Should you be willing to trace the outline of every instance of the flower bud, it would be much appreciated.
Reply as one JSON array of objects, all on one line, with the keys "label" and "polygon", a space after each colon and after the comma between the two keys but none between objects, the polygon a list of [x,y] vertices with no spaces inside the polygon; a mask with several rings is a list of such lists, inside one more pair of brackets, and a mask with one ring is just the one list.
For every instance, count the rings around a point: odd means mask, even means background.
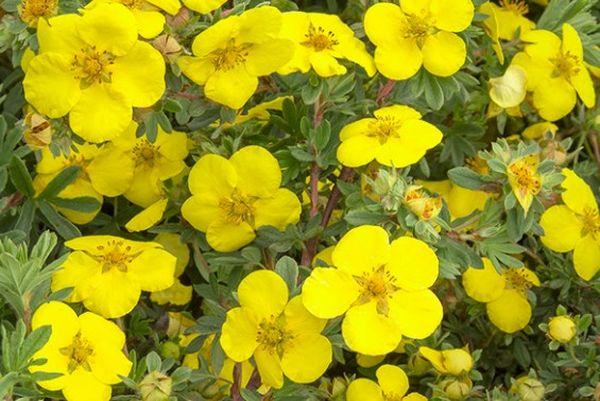
[{"label": "flower bud", "polygon": [[575,336],[577,331],[576,326],[573,320],[568,316],[561,315],[563,316],[556,316],[550,319],[548,326],[548,334],[551,339],[558,342],[563,343],[568,343]]},{"label": "flower bud", "polygon": [[545,389],[542,383],[536,379],[525,376],[516,380],[511,387],[510,391],[514,394],[518,395],[521,401],[541,401],[544,397]]},{"label": "flower bud", "polygon": [[42,116],[36,113],[29,113],[25,118],[25,128],[24,139],[31,149],[41,149],[50,144],[52,140],[52,128],[49,122]]},{"label": "flower bud", "polygon": [[141,395],[142,401],[167,401],[171,395],[172,383],[172,379],[168,376],[158,371],[153,371],[146,375],[140,383],[139,386],[139,390]]},{"label": "flower bud", "polygon": [[449,374],[457,376],[461,374],[469,372],[473,367],[473,360],[469,352],[461,348],[459,349],[454,349],[442,351],[444,359],[444,365],[446,369]]},{"label": "flower bud", "polygon": [[426,373],[430,368],[429,362],[418,353],[414,353],[409,359],[407,372],[410,372],[411,375],[420,376]]},{"label": "flower bud", "polygon": [[166,358],[179,359],[181,351],[179,345],[174,342],[170,341],[167,341],[161,345],[161,357]]},{"label": "flower bud", "polygon": [[163,34],[155,38],[152,42],[153,46],[164,56],[169,59],[176,56],[181,52],[182,48],[178,41],[171,35],[167,34]]},{"label": "flower bud", "polygon": [[448,379],[441,381],[440,385],[445,395],[452,400],[457,400],[457,401],[465,399],[470,393],[472,388],[472,382],[469,378],[465,378],[461,379],[453,378],[455,379]]}]

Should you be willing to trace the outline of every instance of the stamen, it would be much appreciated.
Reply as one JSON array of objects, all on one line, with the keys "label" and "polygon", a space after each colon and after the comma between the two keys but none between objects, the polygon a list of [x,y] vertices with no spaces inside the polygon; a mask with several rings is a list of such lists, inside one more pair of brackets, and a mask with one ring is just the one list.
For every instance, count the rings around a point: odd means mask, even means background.
[{"label": "stamen", "polygon": [[335,34],[331,31],[326,32],[324,28],[320,27],[315,28],[315,26],[311,23],[309,27],[308,33],[305,34],[306,40],[303,42],[301,44],[307,47],[312,47],[315,51],[332,50],[334,46],[338,45],[340,43],[335,38]]}]

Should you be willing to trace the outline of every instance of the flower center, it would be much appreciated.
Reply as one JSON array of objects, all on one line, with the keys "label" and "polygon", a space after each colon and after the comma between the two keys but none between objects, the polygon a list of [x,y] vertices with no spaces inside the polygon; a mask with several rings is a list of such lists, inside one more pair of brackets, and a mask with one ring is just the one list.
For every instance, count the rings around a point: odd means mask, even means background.
[{"label": "flower center", "polygon": [[316,28],[312,23],[310,23],[308,33],[305,34],[306,40],[303,42],[301,44],[307,47],[311,47],[315,50],[319,52],[325,50],[332,50],[334,46],[338,45],[339,43],[335,38],[335,34],[331,31],[326,32],[324,28],[320,27],[320,26]]},{"label": "flower center", "polygon": [[525,194],[530,193],[534,195],[538,194],[541,189],[541,181],[534,167],[523,161],[518,161],[511,164],[508,169],[515,181],[518,191]]},{"label": "flower center", "polygon": [[215,50],[208,55],[216,70],[223,71],[228,71],[245,62],[248,55],[248,50],[251,46],[251,44],[235,45],[235,39],[231,38],[228,42],[225,48]]},{"label": "flower center", "polygon": [[574,55],[568,51],[565,53],[560,53],[554,58],[550,60],[554,66],[554,71],[553,76],[557,77],[561,76],[567,79],[571,79],[571,78],[579,73],[580,69],[579,65],[580,61],[578,56]]},{"label": "flower center", "polygon": [[58,3],[57,0],[23,0],[19,8],[19,14],[22,20],[31,26],[35,24],[40,17],[48,17],[56,13]]},{"label": "flower center", "polygon": [[98,51],[95,46],[91,46],[80,50],[80,52],[74,55],[73,60],[71,64],[71,68],[75,73],[76,78],[79,79],[84,87],[90,86],[95,83],[110,82],[112,74],[109,66],[113,64],[115,57],[106,51]]},{"label": "flower center", "polygon": [[422,46],[426,37],[434,33],[435,33],[435,29],[427,18],[415,15],[407,14],[406,17],[406,23],[402,30],[401,36],[407,39],[415,39],[419,47]]},{"label": "flower center", "polygon": [[89,370],[90,368],[88,363],[88,359],[94,352],[93,348],[86,339],[82,338],[80,334],[77,334],[73,339],[72,343],[68,346],[60,349],[61,354],[66,355],[69,359],[68,369],[70,372],[74,371],[77,367],[81,366]]},{"label": "flower center", "polygon": [[397,289],[395,283],[395,279],[390,272],[386,270],[385,266],[381,266],[374,269],[370,272],[363,273],[363,276],[355,276],[355,280],[359,285],[361,289],[361,296],[359,300],[361,304],[366,303],[372,300],[376,300],[378,312],[383,314],[387,314],[388,308],[387,300]]},{"label": "flower center", "polygon": [[582,216],[581,215],[582,227],[582,232],[582,236],[591,235],[595,237],[600,233],[600,216],[598,210],[594,208],[586,207]]},{"label": "flower center", "polygon": [[149,167],[153,167],[155,162],[159,155],[158,151],[158,147],[151,143],[145,139],[143,139],[134,145],[133,152],[136,166],[141,165],[146,165]]},{"label": "flower center", "polygon": [[277,319],[273,318],[272,320],[263,320],[259,325],[257,336],[257,342],[271,349],[276,350],[281,346],[283,342],[288,340],[292,338],[291,333],[285,331],[281,321]]},{"label": "flower center", "polygon": [[124,246],[123,241],[113,240],[109,240],[106,246],[102,245],[97,246],[97,249],[104,253],[97,258],[102,264],[102,273],[108,272],[114,268],[122,272],[127,272],[127,265],[132,262],[137,255],[131,253],[131,245]]},{"label": "flower center", "polygon": [[252,197],[243,194],[236,190],[235,190],[230,197],[222,198],[219,203],[219,206],[224,213],[226,218],[230,223],[237,224],[244,222],[250,223],[252,225],[254,218],[254,209],[253,204],[256,199]]},{"label": "flower center", "polygon": [[500,0],[500,5],[505,9],[511,11],[516,14],[519,15],[524,15],[526,14],[530,11],[526,2],[522,0]]},{"label": "flower center", "polygon": [[525,273],[519,269],[506,269],[503,273],[503,277],[506,281],[508,286],[514,289],[523,293],[533,286]]},{"label": "flower center", "polygon": [[374,122],[369,125],[369,131],[367,135],[373,137],[377,138],[381,144],[385,143],[390,137],[397,136],[397,131],[401,125],[395,118],[388,116],[378,119]]}]

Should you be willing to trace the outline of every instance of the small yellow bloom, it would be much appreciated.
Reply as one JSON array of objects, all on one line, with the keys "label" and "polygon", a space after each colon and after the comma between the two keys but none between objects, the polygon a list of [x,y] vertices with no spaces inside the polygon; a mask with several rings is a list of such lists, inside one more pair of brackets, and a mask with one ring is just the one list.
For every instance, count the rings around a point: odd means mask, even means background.
[{"label": "small yellow bloom", "polygon": [[302,298],[305,306],[315,316],[327,319],[345,315],[342,325],[342,335],[349,348],[362,354],[374,356],[383,355],[392,351],[398,346],[403,335],[410,338],[421,339],[433,333],[442,320],[443,310],[440,301],[430,289],[438,275],[438,258],[425,242],[409,237],[400,237],[390,244],[387,232],[382,227],[365,225],[353,229],[344,235],[334,249],[332,256],[334,268],[315,267],[303,285]]},{"label": "small yellow bloom", "polygon": [[431,196],[424,191],[422,185],[411,185],[406,190],[404,196],[404,200],[411,211],[420,219],[426,221],[436,217],[440,213],[442,206],[442,198],[438,196]]},{"label": "small yellow bloom", "polygon": [[542,179],[537,170],[539,165],[539,156],[536,154],[521,158],[510,163],[507,169],[508,180],[512,190],[517,200],[527,214],[535,196],[539,193],[542,187]]},{"label": "small yellow bloom", "polygon": [[446,77],[454,74],[462,67],[466,58],[466,44],[455,32],[460,32],[468,28],[474,15],[474,7],[471,0],[415,0],[411,1],[403,0],[399,6],[392,3],[378,3],[370,7],[365,14],[364,27],[369,40],[376,45],[375,63],[380,73],[389,79],[398,80],[408,79],[416,74],[422,66],[433,75]]},{"label": "small yellow bloom", "polygon": [[222,331],[220,343],[227,356],[237,362],[247,361],[253,356],[264,385],[276,388],[282,388],[284,375],[294,382],[301,383],[311,383],[321,376],[332,361],[332,347],[327,337],[320,334],[326,324],[326,320],[312,316],[303,305],[300,295],[288,301],[288,289],[283,279],[272,271],[262,270],[253,272],[243,279],[238,288],[238,298],[241,306],[229,310]]},{"label": "small yellow bloom", "polygon": [[443,380],[439,383],[439,387],[443,390],[443,395],[451,400],[456,401],[461,401],[465,399],[470,394],[473,387],[472,380],[468,377],[463,377],[461,378],[450,378]]},{"label": "small yellow bloom", "polygon": [[425,188],[440,195],[445,200],[452,219],[456,219],[465,217],[477,210],[482,211],[487,201],[492,196],[488,192],[467,189],[454,184],[449,180],[441,181],[420,181],[419,183]]},{"label": "small yellow bloom", "polygon": [[23,83],[25,98],[39,112],[51,118],[58,118],[68,114],[70,127],[77,134],[89,142],[101,142],[115,138],[125,130],[132,120],[132,107],[150,107],[162,96],[165,86],[165,65],[162,55],[148,43],[139,41],[135,18],[129,9],[119,3],[103,3],[89,9],[83,9],[83,15],[66,14],[39,22],[37,34],[40,52],[30,61]]},{"label": "small yellow bloom", "polygon": [[30,27],[36,27],[39,19],[42,18],[49,18],[57,14],[58,10],[58,0],[22,0],[18,7],[18,12],[21,19],[24,22]]},{"label": "small yellow bloom", "polygon": [[577,329],[575,323],[571,317],[562,315],[560,316],[556,316],[551,318],[548,324],[548,334],[551,339],[561,343],[566,343],[570,342],[577,333]]},{"label": "small yellow bloom", "polygon": [[517,107],[522,103],[526,95],[526,77],[525,72],[522,68],[515,65],[510,65],[505,72],[503,76],[490,79],[489,96],[495,104],[505,109]]},{"label": "small yellow bloom", "polygon": [[24,140],[30,148],[39,150],[42,149],[51,143],[52,139],[52,128],[49,122],[42,116],[36,113],[29,113],[25,116],[24,123],[25,127]]},{"label": "small yellow bloom", "polygon": [[564,204],[552,206],[544,212],[540,220],[540,224],[544,230],[544,234],[541,238],[544,245],[554,251],[564,253],[574,250],[573,257],[574,266],[577,273],[581,278],[587,281],[591,280],[600,269],[600,217],[595,196],[588,184],[571,170],[563,168],[562,173],[566,177],[561,185],[564,191],[561,195]]},{"label": "small yellow bloom", "polygon": [[44,326],[51,326],[52,332],[48,342],[34,355],[34,359],[47,359],[44,364],[29,367],[31,372],[60,373],[60,377],[37,382],[44,389],[52,391],[61,391],[67,401],[108,401],[111,397],[111,385],[122,382],[119,376],[128,376],[132,364],[122,352],[125,341],[125,335],[115,324],[91,312],[84,313],[79,316],[68,306],[62,302],[51,301],[40,306],[32,317],[32,330]]},{"label": "small yellow bloom", "polygon": [[[72,145],[69,155],[54,156],[48,147],[44,148],[41,153],[41,158],[36,167],[37,174],[33,183],[37,193],[41,193],[50,182],[54,178],[67,167],[76,166],[80,167],[80,172],[76,179],[59,193],[58,198],[71,199],[79,197],[92,197],[102,204],[103,196],[117,196],[123,194],[130,185],[133,174],[133,164],[127,160],[124,153],[119,151],[113,151],[104,145],[100,147],[90,144]],[[76,224],[85,224],[91,221],[100,209],[90,212],[82,212],[64,208],[58,208],[59,211]]]},{"label": "small yellow bloom", "polygon": [[[529,8],[527,4],[524,0],[500,0],[500,6],[488,1],[482,5],[480,9],[485,14],[495,16],[497,23],[498,38],[509,41],[513,39],[518,30],[522,34],[535,28],[535,24],[524,16],[529,12]],[[483,24],[489,26],[490,23],[487,19]]]},{"label": "small yellow bloom", "polygon": [[[150,142],[146,135],[136,138],[137,123],[132,123],[120,136],[112,141],[110,148],[125,155],[127,162],[134,164],[133,178],[130,186],[124,194],[127,199],[136,204],[143,207],[148,207],[160,201],[164,197],[162,182],[174,177],[181,173],[186,166],[184,161],[188,154],[187,137],[185,133],[174,131],[168,134],[159,127],[155,142]],[[158,210],[160,206],[153,206]]]},{"label": "small yellow bloom", "polygon": [[476,301],[486,303],[487,314],[491,322],[502,331],[508,333],[514,333],[526,327],[531,317],[532,310],[526,294],[530,287],[540,285],[540,281],[534,272],[524,267],[520,268],[508,268],[503,270],[502,274],[498,273],[489,259],[483,258],[483,269],[477,269],[470,267],[463,273],[462,282],[467,294]]},{"label": "small yellow bloom", "polygon": [[346,395],[346,401],[420,401],[427,401],[427,398],[420,394],[415,392],[408,394],[409,386],[409,381],[407,375],[400,367],[391,365],[383,365],[376,370],[377,383],[371,380],[362,378],[354,380],[349,384]]},{"label": "small yellow bloom", "polygon": [[277,159],[264,148],[257,146],[247,146],[234,153],[229,160],[215,154],[204,155],[191,170],[188,182],[192,197],[188,198],[182,207],[182,214],[196,229],[206,233],[208,243],[216,250],[222,252],[232,252],[253,241],[256,235],[255,230],[262,226],[271,225],[282,231],[290,224],[295,224],[299,219],[301,208],[299,200],[294,193],[284,188],[280,188],[281,180],[281,172]]},{"label": "small yellow bloom", "polygon": [[287,74],[299,71],[306,74],[312,68],[319,76],[326,77],[345,74],[348,69],[339,63],[338,59],[346,59],[362,66],[369,76],[373,76],[376,71],[374,62],[370,54],[366,51],[364,43],[354,36],[352,29],[342,22],[338,16],[318,13],[292,12],[283,13],[281,37],[291,40],[295,45],[295,53],[293,58],[277,71],[282,74]]},{"label": "small yellow bloom", "polygon": [[139,242],[111,236],[85,236],[66,241],[65,246],[73,250],[63,264],[61,269],[53,273],[51,289],[55,292],[65,288],[74,288],[69,298],[69,302],[83,302],[86,308],[107,318],[115,318],[127,314],[136,306],[142,291],[159,291],[170,287],[173,283],[176,258],[155,242]]},{"label": "small yellow bloom", "polygon": [[595,106],[596,96],[592,80],[583,60],[583,47],[577,31],[570,24],[563,24],[563,36],[562,40],[552,32],[543,30],[535,30],[523,33],[520,38],[527,43],[524,51],[516,54],[511,63],[520,66],[526,71],[527,79],[527,90],[533,93],[533,104],[542,118],[549,121],[555,121],[565,116],[576,106],[577,94],[588,108]]},{"label": "small yellow bloom", "polygon": [[208,99],[234,109],[240,109],[254,93],[258,85],[258,77],[269,75],[287,63],[293,57],[294,47],[292,42],[279,37],[282,21],[282,14],[275,8],[270,5],[246,10],[243,14],[231,16],[219,21],[196,36],[192,44],[193,56],[183,56],[178,59],[178,64],[184,74],[193,81],[204,86],[204,93]]},{"label": "small yellow bloom", "polygon": [[188,246],[181,241],[181,237],[176,234],[164,232],[157,235],[153,241],[163,246],[166,251],[176,257],[177,261],[174,273],[174,282],[172,286],[164,290],[150,293],[150,299],[157,304],[162,305],[169,303],[173,305],[185,305],[191,301],[192,293],[192,287],[183,285],[179,279],[184,272],[189,262],[190,255]]},{"label": "small yellow bloom", "polygon": [[396,105],[375,110],[374,117],[362,119],[347,125],[340,132],[341,143],[337,151],[337,158],[344,165],[350,167],[357,167],[365,165],[375,160],[381,164],[398,168],[405,167],[417,162],[424,156],[427,151],[440,143],[443,135],[439,129],[430,123],[421,120],[421,114],[408,106]]},{"label": "small yellow bloom", "polygon": [[419,348],[419,353],[430,362],[436,371],[442,374],[446,374],[455,376],[459,376],[470,372],[473,367],[474,362],[470,354],[467,349],[461,348],[449,349],[440,351],[427,347],[423,346]]}]

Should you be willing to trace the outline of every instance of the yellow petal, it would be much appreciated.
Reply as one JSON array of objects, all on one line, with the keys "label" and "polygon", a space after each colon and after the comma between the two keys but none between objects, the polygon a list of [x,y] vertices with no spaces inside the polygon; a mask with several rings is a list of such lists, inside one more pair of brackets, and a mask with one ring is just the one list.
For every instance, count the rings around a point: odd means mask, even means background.
[{"label": "yellow petal", "polygon": [[59,53],[65,56],[72,56],[83,48],[86,44],[80,37],[77,30],[77,26],[82,17],[79,15],[70,13],[61,15],[48,19],[41,18],[38,20],[37,35],[39,46],[39,50],[38,54],[49,53]]},{"label": "yellow petal", "polygon": [[360,289],[357,283],[351,275],[343,271],[332,268],[316,268],[312,270],[311,274],[305,281],[302,288],[302,297],[305,307],[314,315],[323,318],[333,318],[341,315],[346,312],[359,296]]},{"label": "yellow petal", "polygon": [[367,9],[364,18],[364,26],[365,32],[370,41],[378,47],[385,43],[393,43],[400,34],[400,30],[398,26],[400,22],[405,20],[404,14],[398,5],[391,3],[376,3]]},{"label": "yellow petal", "polygon": [[219,205],[218,200],[213,197],[207,199],[203,196],[192,196],[186,200],[182,206],[181,211],[183,216],[192,226],[201,231],[206,232],[211,223],[217,220],[221,215],[222,211]]},{"label": "yellow petal", "polygon": [[136,167],[134,171],[134,177],[130,186],[123,196],[136,205],[143,207],[148,207],[165,196],[163,192],[163,187],[159,175],[159,171],[153,168],[149,168],[144,165]]},{"label": "yellow petal", "polygon": [[416,110],[411,107],[403,105],[393,105],[378,109],[373,113],[375,117],[379,120],[389,118],[393,118],[396,122],[400,123],[404,123],[410,120],[418,120],[421,118],[421,114]]},{"label": "yellow petal", "polygon": [[552,123],[548,122],[541,122],[539,123],[533,124],[525,129],[522,133],[522,136],[527,139],[540,139],[545,137],[546,133],[550,133],[554,136],[558,130],[558,126]]},{"label": "yellow petal", "polygon": [[268,197],[273,196],[280,186],[281,180],[281,171],[277,160],[269,151],[264,148],[259,146],[252,145],[244,147],[233,154],[229,160],[236,171],[238,178],[237,186],[243,193],[263,197]]},{"label": "yellow petal", "polygon": [[434,75],[445,77],[452,75],[458,71],[465,62],[466,56],[466,46],[464,42],[460,37],[453,33],[441,31],[427,37],[422,48],[423,56],[423,64],[426,69]]},{"label": "yellow petal", "polygon": [[52,278],[51,289],[54,292],[67,288],[74,288],[68,300],[74,302],[79,302],[88,297],[94,289],[94,282],[102,273],[102,265],[95,259],[83,252],[77,251],[71,253],[61,267],[53,274]]},{"label": "yellow petal", "polygon": [[424,61],[424,56],[414,40],[404,39],[400,39],[392,43],[385,43],[377,47],[375,51],[374,58],[376,66],[379,72],[388,79],[399,80],[405,80],[415,75],[419,71]]},{"label": "yellow petal", "polygon": [[209,60],[202,58],[186,56],[182,56],[177,59],[177,63],[179,67],[186,76],[199,85],[204,85],[208,79],[215,71],[214,64]]},{"label": "yellow petal", "polygon": [[200,158],[192,168],[189,175],[188,182],[190,191],[195,195],[210,195],[214,193],[220,197],[229,196],[236,186],[238,181],[237,174],[234,167],[230,161],[221,156],[214,154],[209,154]]},{"label": "yellow petal", "polygon": [[244,222],[237,224],[221,219],[211,223],[206,232],[207,241],[212,248],[220,252],[232,252],[252,242],[256,236],[253,228],[248,223]]},{"label": "yellow petal", "polygon": [[310,333],[314,334],[319,333],[326,327],[327,320],[316,317],[315,315],[310,313],[303,303],[303,297],[299,295],[291,299],[286,306],[284,311],[285,323],[285,328],[295,333]]},{"label": "yellow petal", "polygon": [[281,362],[277,353],[263,346],[259,346],[254,353],[254,357],[261,379],[263,385],[275,388],[277,389],[283,387],[283,371],[281,366]]},{"label": "yellow petal", "polygon": [[58,348],[68,346],[71,342],[73,337],[79,332],[80,328],[79,320],[75,312],[67,305],[61,302],[55,301],[50,301],[39,306],[33,315],[31,322],[31,328],[34,330],[43,326],[51,326],[52,331],[49,339],[43,348]]},{"label": "yellow petal", "polygon": [[474,16],[474,6],[472,0],[455,0],[451,1],[443,0],[431,0],[430,6],[431,12],[435,19],[435,25],[439,30],[454,32],[459,32],[468,28]]},{"label": "yellow petal", "polygon": [[402,335],[410,338],[421,339],[425,338],[432,334],[441,323],[443,316],[443,311],[442,304],[434,293],[430,290],[426,290],[410,292],[401,290],[394,293],[389,303],[389,315],[399,329]]},{"label": "yellow petal", "polygon": [[[113,86],[118,90],[127,94],[133,107],[150,107],[160,99],[165,89],[165,63],[162,56],[159,51],[152,47],[148,42],[137,41],[127,54],[121,57],[117,57],[112,65],[112,74],[111,81]],[[139,73],[141,68],[143,68],[143,74]]]},{"label": "yellow petal", "polygon": [[501,296],[506,285],[504,278],[497,272],[490,260],[486,258],[482,258],[483,266],[482,270],[470,267],[462,274],[462,282],[466,292],[470,297],[480,302],[489,302],[495,300]]},{"label": "yellow petal", "polygon": [[241,307],[231,309],[227,312],[226,319],[222,327],[222,331],[220,339],[220,343],[227,356],[237,362],[241,362],[249,359],[252,355],[258,346],[256,339],[258,334],[258,322],[254,313],[251,310]]},{"label": "yellow petal", "polygon": [[344,165],[350,167],[359,167],[367,164],[374,160],[376,153],[380,146],[380,144],[377,138],[371,136],[357,135],[344,140],[343,140],[337,150],[337,159]]},{"label": "yellow petal", "polygon": [[389,237],[385,229],[377,226],[367,225],[363,225],[350,230],[341,238],[333,252],[332,257],[335,266],[341,270],[353,275],[359,276],[365,272],[369,272],[374,268],[384,265],[389,261],[390,255]]},{"label": "yellow petal", "polygon": [[67,114],[77,103],[80,96],[79,81],[74,76],[70,68],[70,60],[66,57],[62,55],[54,53],[47,53],[36,56],[32,59],[29,65],[27,72],[23,81],[23,86],[26,100],[41,113],[53,118],[58,118]]},{"label": "yellow petal", "polygon": [[580,69],[575,75],[570,78],[571,83],[584,103],[589,109],[595,106],[596,100],[596,96],[593,82],[588,71],[582,63]]},{"label": "yellow petal", "polygon": [[130,279],[138,284],[143,291],[156,291],[163,290],[171,286],[173,282],[176,260],[176,258],[168,252],[160,248],[154,248],[143,251],[128,264],[127,269],[127,273]]},{"label": "yellow petal", "polygon": [[563,202],[573,211],[578,214],[582,215],[588,212],[593,212],[598,210],[596,199],[589,185],[573,171],[565,168],[560,172],[565,176],[565,180],[560,184],[565,191],[561,194]]},{"label": "yellow petal", "polygon": [[[163,10],[172,15],[174,15],[178,13],[181,7],[181,3],[177,0],[145,0],[149,3]],[[209,2],[214,0],[208,0]]]},{"label": "yellow petal", "polygon": [[583,59],[583,47],[578,33],[570,24],[564,23],[562,26],[562,50],[563,54],[571,54],[579,59]]},{"label": "yellow petal", "polygon": [[151,39],[159,35],[163,31],[165,23],[165,18],[160,12],[152,10],[150,11],[135,9],[130,10],[134,13],[137,22],[137,26],[138,30],[140,36],[146,39]]},{"label": "yellow petal", "polygon": [[371,380],[361,378],[352,381],[349,385],[347,390],[346,397],[346,401],[385,401],[381,389],[378,384]]},{"label": "yellow petal", "polygon": [[376,372],[378,382],[384,394],[401,398],[405,395],[409,388],[409,383],[407,375],[400,367],[386,364],[378,368]]},{"label": "yellow petal", "polygon": [[371,126],[376,122],[376,118],[365,118],[351,123],[344,126],[340,132],[339,137],[341,141],[345,141],[355,136],[365,135],[371,131]]},{"label": "yellow petal", "polygon": [[377,301],[372,301],[359,306],[353,306],[345,315],[342,325],[342,334],[346,343],[351,350],[367,355],[382,355],[393,351],[398,345],[402,337],[395,320],[377,312]]},{"label": "yellow petal", "polygon": [[304,334],[298,335],[285,344],[281,361],[281,366],[283,371],[288,378],[297,383],[310,383],[316,380],[324,374],[332,359],[332,348],[331,344],[327,338],[321,335],[313,333]]},{"label": "yellow petal", "polygon": [[526,93],[526,73],[521,67],[514,65],[510,65],[507,69],[502,77],[490,79],[490,86],[489,94],[491,99],[502,108],[516,107],[525,99]]},{"label": "yellow petal", "polygon": [[67,385],[62,390],[63,394],[68,401],[109,401],[111,394],[111,387],[108,385],[101,382],[90,372],[79,366],[70,376]]},{"label": "yellow petal", "polygon": [[576,91],[567,80],[562,77],[551,78],[544,84],[538,85],[534,91],[533,98],[533,103],[542,118],[549,121],[555,121],[565,116],[575,107],[577,99]]},{"label": "yellow petal", "polygon": [[254,45],[246,58],[246,68],[251,75],[258,76],[263,76],[271,74],[284,65],[291,59],[294,54],[294,46],[292,42],[284,39],[274,39],[266,42]]},{"label": "yellow petal", "polygon": [[486,308],[488,316],[491,322],[502,331],[511,334],[523,329],[527,326],[531,317],[531,307],[526,297],[515,289],[506,289],[499,298],[486,304]]},{"label": "yellow petal", "polygon": [[436,280],[438,276],[439,261],[436,255],[430,247],[424,242],[411,237],[404,236],[394,240],[391,244],[391,256],[387,265],[388,269],[396,279],[395,284],[401,288],[411,290],[419,290],[429,288]]},{"label": "yellow petal", "polygon": [[544,235],[540,237],[543,244],[550,249],[557,252],[567,252],[573,250],[580,239],[583,226],[581,221],[566,205],[555,205],[546,210],[541,217],[540,224],[544,231]]},{"label": "yellow petal", "polygon": [[574,267],[578,275],[584,280],[589,281],[593,278],[600,269],[600,246],[592,235],[586,235],[576,244],[573,256]]},{"label": "yellow petal", "polygon": [[241,306],[245,308],[250,309],[260,318],[269,318],[278,316],[283,312],[288,300],[289,291],[285,282],[276,272],[268,270],[259,270],[251,273],[242,280],[237,291],[239,301]]},{"label": "yellow petal", "polygon": [[188,8],[192,10],[196,11],[202,14],[208,13],[218,8],[228,0],[183,0],[184,5]]},{"label": "yellow petal", "polygon": [[240,109],[249,100],[256,90],[258,83],[258,77],[249,74],[243,66],[238,66],[226,71],[217,71],[209,76],[205,84],[204,91],[206,97],[215,102],[226,106],[233,109]]},{"label": "yellow petal", "polygon": [[[29,365],[28,370],[33,373],[36,372],[55,373],[62,375],[49,380],[37,381],[38,386],[51,391],[57,391],[62,389],[66,386],[70,379],[69,366],[70,359],[61,353],[59,348],[51,346],[44,346],[39,351],[34,354],[33,359],[46,359],[45,363],[41,365]],[[70,342],[73,337],[66,337]],[[67,347],[69,344],[65,344]]]},{"label": "yellow petal", "polygon": [[[136,20],[133,14],[128,8],[121,4],[117,3],[101,3],[92,8],[84,9],[83,17],[78,22],[77,29],[80,36],[89,46],[95,46],[98,51],[106,51],[117,56],[121,56],[127,53],[135,44],[138,36]],[[106,34],[110,31],[110,35]]]},{"label": "yellow petal", "polygon": [[92,185],[96,191],[103,195],[113,197],[123,194],[129,187],[133,178],[134,172],[134,161],[127,153],[109,145],[105,145],[98,154],[95,155],[85,169]]},{"label": "yellow petal", "polygon": [[376,157],[377,161],[384,165],[398,167],[404,167],[416,163],[425,155],[426,151],[434,147],[441,142],[443,135],[435,126],[427,122],[420,120],[407,120],[400,128],[398,132],[398,137],[392,137],[379,149]]},{"label": "yellow petal", "polygon": [[165,290],[153,292],[150,295],[150,299],[154,302],[159,305],[164,305],[168,304],[175,305],[184,305],[188,304],[191,300],[193,291],[193,287],[189,286],[183,285],[179,279],[175,279],[173,285]]},{"label": "yellow petal", "polygon": [[161,232],[154,238],[154,242],[162,245],[164,249],[176,257],[177,259],[175,271],[175,277],[181,276],[188,264],[190,259],[190,252],[187,244],[182,241],[182,237],[177,234],[166,232]]},{"label": "yellow petal", "polygon": [[255,211],[254,215],[256,228],[269,225],[273,226],[282,231],[290,224],[294,224],[298,222],[301,211],[301,205],[299,199],[294,193],[287,189],[281,188],[276,191],[273,197],[265,198],[258,200],[254,205]]},{"label": "yellow petal", "polygon": [[125,228],[130,232],[135,232],[147,230],[157,224],[162,218],[168,203],[168,199],[161,199],[136,215],[126,223]]},{"label": "yellow petal", "polygon": [[88,298],[83,299],[83,303],[87,309],[100,315],[107,318],[115,318],[120,317],[130,312],[136,305],[140,297],[141,291],[138,283],[129,279],[128,274],[113,270],[103,274],[96,279],[95,288]]}]

